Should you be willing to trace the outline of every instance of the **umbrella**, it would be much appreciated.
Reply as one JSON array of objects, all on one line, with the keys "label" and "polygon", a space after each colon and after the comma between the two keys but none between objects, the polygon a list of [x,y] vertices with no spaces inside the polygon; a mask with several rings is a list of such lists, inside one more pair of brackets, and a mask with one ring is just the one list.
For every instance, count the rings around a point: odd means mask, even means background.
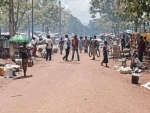
[{"label": "umbrella", "polygon": [[25,42],[29,42],[29,39],[26,37],[22,35],[18,35],[18,34],[14,36],[9,39],[10,42],[18,42],[22,43]]}]

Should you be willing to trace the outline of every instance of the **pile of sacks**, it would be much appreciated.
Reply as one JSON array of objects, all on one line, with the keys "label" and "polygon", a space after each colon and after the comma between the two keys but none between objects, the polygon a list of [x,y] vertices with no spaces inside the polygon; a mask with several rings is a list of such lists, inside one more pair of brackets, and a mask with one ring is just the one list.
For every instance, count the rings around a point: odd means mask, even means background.
[{"label": "pile of sacks", "polygon": [[19,70],[20,70],[20,66],[18,65],[13,65],[12,61],[9,59],[7,60],[6,60],[4,65],[0,67],[0,76],[4,76],[4,78],[11,78],[16,76],[15,72]]},{"label": "pile of sacks", "polygon": [[[45,53],[46,49],[45,51],[46,45],[39,45],[38,47],[37,45],[37,50],[41,52]],[[58,45],[53,45],[53,48],[52,53],[57,53],[59,49]]]},{"label": "pile of sacks", "polygon": [[16,71],[20,69],[20,66],[16,65],[6,64],[5,67],[0,67],[0,76],[4,76],[4,78],[12,78],[18,75],[15,74],[15,70]]},{"label": "pile of sacks", "polygon": [[113,66],[115,67],[115,71],[116,70],[122,74],[132,74],[132,69],[129,67],[125,67],[121,66],[121,67],[117,65]]},{"label": "pile of sacks", "polygon": [[53,53],[57,53],[59,48],[58,45],[54,45],[53,48]]}]

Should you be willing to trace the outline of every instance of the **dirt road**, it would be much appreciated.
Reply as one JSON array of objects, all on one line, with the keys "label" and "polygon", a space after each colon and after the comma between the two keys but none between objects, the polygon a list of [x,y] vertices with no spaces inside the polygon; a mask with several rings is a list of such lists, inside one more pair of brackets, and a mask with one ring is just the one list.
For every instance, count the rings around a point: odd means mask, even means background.
[{"label": "dirt road", "polygon": [[68,62],[62,61],[62,56],[58,54],[54,54],[52,60],[53,61],[47,61],[40,59],[35,62],[35,66],[28,69],[28,75],[32,74],[34,77],[23,78],[21,77],[17,79],[0,79],[0,113],[150,113],[150,92],[142,87],[135,85],[131,84],[130,80],[123,76],[119,73],[113,70],[113,60],[109,64],[110,68],[106,68],[100,65],[101,60],[102,58],[98,59],[94,61],[89,58],[87,54],[80,54],[81,60],[80,62],[76,61]]}]

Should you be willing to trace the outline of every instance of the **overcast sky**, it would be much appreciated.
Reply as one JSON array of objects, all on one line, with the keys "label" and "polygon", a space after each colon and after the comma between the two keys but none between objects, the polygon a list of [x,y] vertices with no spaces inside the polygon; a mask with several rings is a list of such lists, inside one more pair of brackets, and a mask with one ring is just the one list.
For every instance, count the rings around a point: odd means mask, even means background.
[{"label": "overcast sky", "polygon": [[91,16],[89,12],[89,8],[90,4],[89,5],[90,0],[61,0],[62,2],[62,7],[66,7],[65,8],[70,10],[73,15],[79,19],[80,19],[81,22],[86,25],[90,22],[88,21],[91,20]]}]

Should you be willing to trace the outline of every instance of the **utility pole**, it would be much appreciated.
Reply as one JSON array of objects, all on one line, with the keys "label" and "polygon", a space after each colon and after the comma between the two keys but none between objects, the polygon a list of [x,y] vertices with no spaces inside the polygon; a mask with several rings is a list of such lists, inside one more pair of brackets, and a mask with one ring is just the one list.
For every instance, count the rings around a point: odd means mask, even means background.
[{"label": "utility pole", "polygon": [[32,37],[31,40],[33,37],[33,0],[32,1]]},{"label": "utility pole", "polygon": [[61,33],[61,0],[59,0],[59,37],[60,39],[62,34]]},{"label": "utility pole", "polygon": [[28,36],[31,41],[30,30],[30,17],[28,13],[27,17],[28,21]]},{"label": "utility pole", "polygon": [[[11,38],[14,34],[14,15],[13,4],[13,0],[9,0],[9,34]],[[10,52],[9,53],[11,59],[14,60],[15,56],[15,50],[14,43],[12,42],[10,42],[9,45]]]}]

